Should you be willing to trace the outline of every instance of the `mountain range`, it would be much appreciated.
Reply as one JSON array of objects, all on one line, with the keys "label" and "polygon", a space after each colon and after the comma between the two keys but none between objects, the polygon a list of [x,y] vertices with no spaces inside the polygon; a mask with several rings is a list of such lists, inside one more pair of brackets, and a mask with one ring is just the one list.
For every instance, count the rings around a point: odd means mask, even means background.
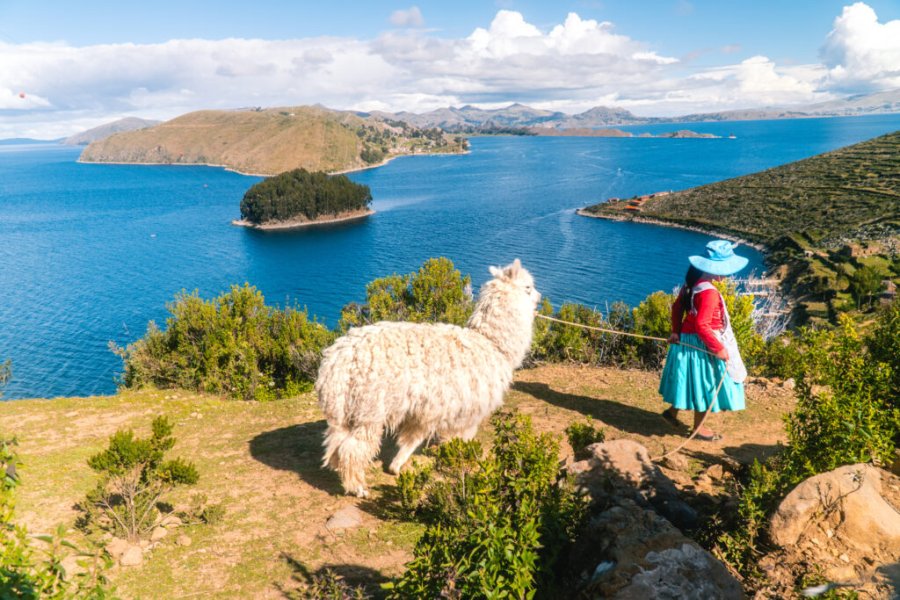
[{"label": "mountain range", "polygon": [[442,108],[420,114],[405,112],[394,113],[379,111],[358,114],[386,120],[402,121],[421,128],[439,128],[452,132],[463,132],[487,129],[520,128],[547,128],[568,129],[664,123],[771,119],[851,116],[900,112],[900,90],[852,96],[842,99],[801,106],[756,108],[692,114],[673,117],[640,117],[623,108],[598,106],[577,114],[567,114],[562,112],[539,109],[516,103],[504,108],[492,109],[483,109],[468,105],[459,108],[453,107]]}]

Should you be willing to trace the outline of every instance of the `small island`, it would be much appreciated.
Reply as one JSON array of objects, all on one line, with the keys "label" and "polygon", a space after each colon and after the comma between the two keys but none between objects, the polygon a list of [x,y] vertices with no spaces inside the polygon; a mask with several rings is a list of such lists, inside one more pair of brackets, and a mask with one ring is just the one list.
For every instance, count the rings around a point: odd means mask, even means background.
[{"label": "small island", "polygon": [[245,194],[240,204],[241,220],[233,220],[231,224],[264,230],[287,229],[347,221],[367,217],[375,212],[369,208],[372,198],[370,187],[352,182],[346,175],[329,175],[323,172],[312,172],[299,168],[266,179],[252,186]]}]

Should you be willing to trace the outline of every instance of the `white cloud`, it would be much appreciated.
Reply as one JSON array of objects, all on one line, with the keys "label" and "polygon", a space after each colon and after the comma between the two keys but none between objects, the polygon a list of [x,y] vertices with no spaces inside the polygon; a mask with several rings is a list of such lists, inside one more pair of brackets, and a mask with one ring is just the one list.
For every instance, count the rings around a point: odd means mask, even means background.
[{"label": "white cloud", "polygon": [[65,135],[127,115],[167,119],[192,110],[254,106],[284,106],[319,103],[335,108],[421,112],[444,106],[468,103],[489,107],[516,101],[573,113],[597,105],[617,105],[644,114],[668,115],[761,106],[812,102],[834,98],[836,90],[900,87],[899,21],[882,24],[865,4],[854,4],[839,15],[822,51],[825,64],[784,66],[760,55],[736,63],[694,72],[690,65],[617,31],[613,24],[569,14],[560,24],[542,29],[514,10],[499,10],[489,25],[460,38],[444,38],[422,28],[421,12],[415,7],[393,13],[392,20],[398,28],[371,40],[329,37],[274,41],[257,39],[175,40],[157,44],[112,44],[78,47],[62,43],[0,44],[0,137],[53,137]]},{"label": "white cloud", "polygon": [[413,6],[405,10],[397,10],[392,13],[390,17],[390,22],[397,27],[411,27],[418,28],[424,26],[424,18],[420,10],[417,6]]},{"label": "white cloud", "polygon": [[821,56],[828,69],[826,84],[829,88],[852,91],[886,90],[900,87],[900,19],[880,24],[874,9],[861,2],[843,8],[841,15],[835,19],[833,29],[828,35],[821,51]]}]

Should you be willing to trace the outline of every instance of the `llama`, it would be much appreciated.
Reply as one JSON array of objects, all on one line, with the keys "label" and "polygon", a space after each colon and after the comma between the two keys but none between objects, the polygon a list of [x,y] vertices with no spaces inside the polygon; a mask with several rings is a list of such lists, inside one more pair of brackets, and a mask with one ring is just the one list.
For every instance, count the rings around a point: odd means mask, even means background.
[{"label": "llama", "polygon": [[353,329],[324,351],[315,387],[328,424],[323,465],[338,471],[346,493],[367,496],[365,472],[378,452],[384,431],[396,433],[399,449],[388,470],[396,475],[420,444],[435,437],[443,441],[456,437],[472,440],[481,422],[500,406],[512,380],[514,370],[520,366],[531,345],[534,313],[541,296],[534,288],[533,279],[518,259],[504,268],[490,267],[493,278],[482,287],[475,308],[465,327],[439,323],[381,322]]}]

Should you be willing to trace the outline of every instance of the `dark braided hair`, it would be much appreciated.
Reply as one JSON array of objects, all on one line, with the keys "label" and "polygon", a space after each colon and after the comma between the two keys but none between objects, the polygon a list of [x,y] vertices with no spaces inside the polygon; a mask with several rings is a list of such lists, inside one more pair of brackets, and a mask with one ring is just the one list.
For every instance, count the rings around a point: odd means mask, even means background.
[{"label": "dark braided hair", "polygon": [[692,265],[688,269],[685,276],[685,282],[679,293],[682,309],[686,312],[690,311],[692,306],[693,288],[705,273],[699,269]]}]

